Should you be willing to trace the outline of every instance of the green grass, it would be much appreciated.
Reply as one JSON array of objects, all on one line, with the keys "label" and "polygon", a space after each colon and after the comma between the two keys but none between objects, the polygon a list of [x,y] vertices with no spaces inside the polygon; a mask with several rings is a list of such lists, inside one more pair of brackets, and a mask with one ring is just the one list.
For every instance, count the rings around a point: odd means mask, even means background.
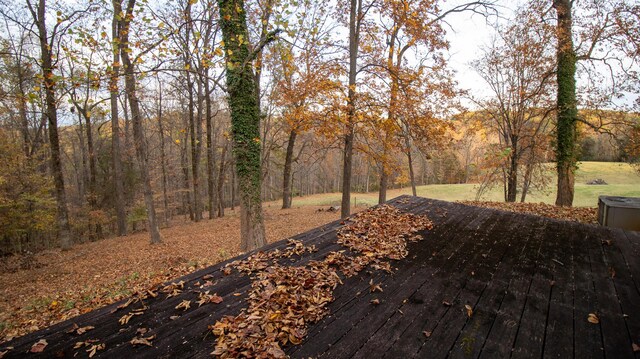
[{"label": "green grass", "polygon": [[[640,197],[640,177],[629,164],[609,162],[581,162],[576,173],[575,186],[574,207],[597,207],[598,196],[605,195]],[[420,196],[449,201],[474,200],[478,188],[478,184],[453,184],[451,185],[427,185],[418,187],[416,193]],[[293,207],[310,205],[321,206],[340,205],[341,193],[330,193],[301,197],[293,197]],[[554,167],[550,163],[549,172],[551,179],[548,186],[544,191],[530,192],[527,196],[527,202],[542,202],[551,204],[555,202],[556,191],[555,186],[557,180],[554,173]],[[352,193],[352,205],[359,206],[369,206],[377,204],[378,194],[374,193]],[[502,187],[497,186],[482,197],[482,200],[495,201],[503,201]],[[387,198],[391,199],[402,194],[411,194],[411,188],[389,189]],[[586,182],[598,178],[603,179],[608,185],[587,185]]]}]

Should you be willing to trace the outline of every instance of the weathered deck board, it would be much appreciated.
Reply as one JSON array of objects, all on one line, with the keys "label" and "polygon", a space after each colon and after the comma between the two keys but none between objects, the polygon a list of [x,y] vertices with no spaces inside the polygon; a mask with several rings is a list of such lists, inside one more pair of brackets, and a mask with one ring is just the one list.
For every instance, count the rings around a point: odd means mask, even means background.
[{"label": "weathered deck board", "polygon": [[[409,244],[409,257],[392,263],[396,269],[393,274],[367,270],[345,280],[334,292],[335,301],[329,305],[330,315],[309,327],[307,336],[301,345],[285,348],[290,357],[367,358],[451,357],[456,358],[483,357],[640,358],[640,352],[633,352],[632,345],[640,342],[640,234],[446,202],[406,196],[389,202],[406,211],[428,215],[435,225],[422,242]],[[95,356],[113,358],[136,357],[146,358],[209,357],[216,339],[206,328],[225,315],[237,315],[246,304],[244,298],[251,284],[249,277],[235,273],[226,276],[219,270],[226,262],[183,277],[186,289],[179,296],[167,299],[165,294],[144,301],[148,308],[143,315],[133,317],[127,325],[120,325],[117,320],[131,309],[114,311],[118,304],[103,308],[2,345],[15,347],[4,357],[22,357],[39,338],[46,338],[49,344],[43,354],[28,354],[33,357],[87,357],[85,349],[72,349],[77,340],[99,339],[106,347]],[[315,244],[316,252],[284,259],[289,265],[303,265],[311,260],[324,258],[328,252],[344,249],[335,243],[339,220],[295,237],[308,245]],[[200,306],[194,303],[189,311],[176,310],[175,306],[183,300],[196,300],[205,274],[214,284],[206,289],[223,297],[223,303]],[[149,328],[148,335],[156,334],[152,347],[134,347],[129,343],[138,328]],[[74,323],[80,326],[93,325],[96,329],[80,335],[66,333]],[[383,292],[369,293],[369,280],[381,285]],[[601,320],[597,325],[586,321],[591,312]],[[266,249],[285,248],[286,242],[270,244]],[[474,310],[468,317],[465,304]],[[377,306],[371,303],[373,297],[381,301]]]}]

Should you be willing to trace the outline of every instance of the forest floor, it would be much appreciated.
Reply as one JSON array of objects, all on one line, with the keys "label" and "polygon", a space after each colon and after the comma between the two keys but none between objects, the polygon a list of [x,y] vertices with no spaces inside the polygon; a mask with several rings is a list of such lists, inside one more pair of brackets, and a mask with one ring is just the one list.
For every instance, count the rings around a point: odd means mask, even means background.
[{"label": "forest floor", "polygon": [[[165,240],[161,245],[150,245],[148,235],[144,232],[77,245],[67,251],[54,249],[27,256],[15,256],[0,260],[0,342],[37,330],[125,298],[134,293],[238,255],[240,251],[239,218],[236,211],[227,211],[227,217],[194,223],[182,218],[174,220],[171,227],[160,230]],[[269,241],[277,241],[311,229],[339,218],[339,212],[320,211],[328,206],[303,206],[283,211],[276,202],[265,203],[265,224]],[[596,210],[592,208],[560,209],[554,206],[541,204],[468,203],[472,204],[589,223],[595,223]]]}]

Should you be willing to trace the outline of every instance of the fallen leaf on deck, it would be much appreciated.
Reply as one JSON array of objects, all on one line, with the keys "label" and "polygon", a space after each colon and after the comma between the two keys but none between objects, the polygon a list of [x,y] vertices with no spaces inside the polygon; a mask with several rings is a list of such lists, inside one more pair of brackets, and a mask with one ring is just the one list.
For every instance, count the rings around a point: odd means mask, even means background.
[{"label": "fallen leaf on deck", "polygon": [[371,279],[369,283],[370,287],[370,293],[376,292],[377,291],[381,292],[383,291],[379,284],[375,284],[373,281],[373,279]]},{"label": "fallen leaf on deck", "polygon": [[6,350],[4,351],[0,351],[0,359],[2,359],[9,351],[10,350]]},{"label": "fallen leaf on deck", "polygon": [[632,348],[634,352],[640,352],[640,345],[636,344],[637,343],[632,343]]},{"label": "fallen leaf on deck", "polygon": [[95,328],[94,326],[87,326],[79,328],[74,332],[79,335],[84,334],[86,332]]},{"label": "fallen leaf on deck", "polygon": [[141,315],[144,313],[142,312],[131,312],[129,313],[124,315],[119,319],[119,323],[122,325],[128,324],[129,320],[134,316],[137,315]]},{"label": "fallen leaf on deck", "polygon": [[428,338],[432,335],[432,332],[430,331],[423,331],[424,336]]},{"label": "fallen leaf on deck", "polygon": [[588,322],[595,324],[597,324],[599,323],[599,319],[597,315],[593,313],[590,313],[588,316]]},{"label": "fallen leaf on deck", "polygon": [[153,336],[145,337],[137,337],[135,338],[130,341],[130,344],[135,345],[144,345],[152,347],[153,346],[151,341],[154,339],[155,339],[155,335],[151,335]]},{"label": "fallen leaf on deck", "polygon": [[102,350],[105,348],[105,344],[103,343],[101,344],[95,344],[93,345],[88,349],[85,351],[89,353],[89,358],[93,357],[96,353],[98,350]]},{"label": "fallen leaf on deck", "polygon": [[449,307],[453,305],[451,303],[447,301],[443,301],[442,303],[443,305]]},{"label": "fallen leaf on deck", "polygon": [[30,350],[31,353],[41,353],[45,349],[48,344],[46,340],[44,339],[40,339],[39,341],[33,344]]},{"label": "fallen leaf on deck", "polygon": [[380,304],[380,303],[379,299],[375,298],[377,299],[373,299],[369,302],[372,304],[376,305]]},{"label": "fallen leaf on deck", "polygon": [[471,306],[469,305],[465,305],[465,307],[468,317],[471,318],[473,314],[473,310]]},{"label": "fallen leaf on deck", "polygon": [[175,309],[182,309],[186,311],[187,310],[190,308],[191,301],[189,300],[184,300],[176,306]]}]

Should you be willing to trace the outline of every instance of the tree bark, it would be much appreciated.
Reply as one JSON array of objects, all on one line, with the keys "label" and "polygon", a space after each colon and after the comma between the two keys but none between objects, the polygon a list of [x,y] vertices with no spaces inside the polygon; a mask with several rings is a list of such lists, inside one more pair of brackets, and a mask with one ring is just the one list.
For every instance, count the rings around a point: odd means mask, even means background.
[{"label": "tree bark", "polygon": [[293,152],[297,135],[297,131],[293,128],[290,132],[288,141],[286,154],[283,173],[283,200],[282,209],[286,209],[291,208],[292,200],[291,196],[292,194],[292,188],[291,173],[293,158]]},{"label": "tree bark", "polygon": [[220,168],[218,174],[218,183],[217,187],[218,193],[218,212],[217,217],[224,217],[224,186],[225,168],[225,164],[227,149],[228,144],[224,144],[222,151],[220,162]]},{"label": "tree bark", "polygon": [[208,218],[212,220],[215,216],[216,206],[217,208],[216,201],[215,178],[216,177],[215,170],[215,145],[214,136],[215,138],[212,115],[212,107],[209,84],[208,77],[208,73],[205,69],[205,104],[206,108],[205,112],[206,120],[206,135],[207,169],[208,201],[209,213]]},{"label": "tree bark", "polygon": [[115,195],[115,204],[117,232],[118,236],[127,236],[127,229],[124,188],[120,146],[120,131],[118,111],[118,105],[120,66],[119,46],[115,40],[119,38],[119,22],[114,14],[112,21],[112,56],[113,60],[109,83],[111,116],[111,128],[112,132],[111,137],[111,148],[113,180]]},{"label": "tree bark", "polygon": [[168,186],[168,181],[166,165],[166,151],[164,137],[163,111],[162,96],[162,83],[158,78],[158,110],[157,117],[160,141],[161,166],[162,178],[163,203],[164,211],[164,222],[167,227],[168,225],[170,216],[169,209],[167,188]]},{"label": "tree bark", "polygon": [[511,137],[511,151],[509,167],[507,171],[507,185],[506,202],[515,202],[517,195],[518,173],[518,169],[519,161],[517,137]]},{"label": "tree bark", "polygon": [[381,170],[380,179],[380,183],[379,196],[378,203],[381,204],[385,202],[386,202],[387,193],[388,181],[388,175],[385,166],[383,165]]},{"label": "tree bark", "polygon": [[225,47],[226,71],[229,107],[230,107],[236,171],[238,181],[240,200],[241,244],[242,251],[247,251],[261,247],[266,243],[261,200],[261,159],[260,136],[260,106],[257,99],[255,79],[252,68],[252,59],[247,44],[249,38],[243,0],[218,0],[220,15],[220,21]]},{"label": "tree bark", "polygon": [[39,0],[36,10],[34,9],[30,1],[27,2],[37,28],[40,47],[40,56],[43,78],[46,104],[45,113],[48,121],[49,129],[49,138],[51,154],[51,168],[54,180],[57,209],[56,222],[57,220],[57,232],[58,238],[61,248],[65,250],[70,248],[72,244],[72,239],[69,221],[61,159],[61,155],[57,123],[57,103],[55,95],[55,89],[56,83],[53,71],[53,48],[52,44],[48,43],[49,38],[47,31],[45,13],[46,15],[46,7],[45,0]]},{"label": "tree bark", "polygon": [[353,148],[354,137],[356,89],[357,61],[359,44],[359,31],[361,8],[361,4],[360,0],[350,0],[349,42],[349,78],[347,123],[344,141],[343,170],[341,212],[341,218],[347,218],[350,214],[350,206],[351,182],[352,170]]},{"label": "tree bark", "polygon": [[[125,83],[125,87],[130,106],[133,131],[136,153],[140,168],[140,173],[143,185],[143,192],[147,215],[149,231],[152,244],[161,243],[162,239],[159,229],[153,196],[149,172],[147,155],[146,142],[144,137],[142,119],[139,102],[136,91],[136,83],[133,64],[129,56],[130,51],[128,34],[130,30],[129,26],[133,17],[133,13],[136,0],[128,0],[125,17],[120,20],[120,39],[119,43],[121,52],[121,56],[124,67]],[[113,0],[115,14],[121,13],[119,0]]]},{"label": "tree bark", "polygon": [[575,148],[576,136],[577,108],[575,79],[576,65],[576,56],[572,38],[572,0],[555,0],[553,5],[556,10],[558,20],[556,32],[557,40],[557,83],[558,87],[557,98],[557,122],[556,155],[558,180],[557,187],[556,205],[563,206],[572,206],[574,195],[574,171],[576,167],[576,152]]}]

